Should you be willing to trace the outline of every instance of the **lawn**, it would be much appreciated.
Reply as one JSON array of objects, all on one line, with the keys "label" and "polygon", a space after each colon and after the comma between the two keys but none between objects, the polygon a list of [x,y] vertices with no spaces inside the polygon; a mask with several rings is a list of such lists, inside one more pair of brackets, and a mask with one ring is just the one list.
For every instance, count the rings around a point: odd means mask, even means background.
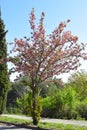
[{"label": "lawn", "polygon": [[[69,124],[67,125],[62,124],[58,123],[49,123],[43,122],[45,123],[40,122],[37,127],[40,128],[48,129],[55,130],[87,130],[87,127],[83,127]],[[10,117],[2,117],[1,115],[0,120],[2,122],[7,122],[14,123],[20,125],[21,125],[24,126],[22,125],[29,127],[27,126],[31,126],[34,127],[31,120],[27,120],[14,118]]]}]

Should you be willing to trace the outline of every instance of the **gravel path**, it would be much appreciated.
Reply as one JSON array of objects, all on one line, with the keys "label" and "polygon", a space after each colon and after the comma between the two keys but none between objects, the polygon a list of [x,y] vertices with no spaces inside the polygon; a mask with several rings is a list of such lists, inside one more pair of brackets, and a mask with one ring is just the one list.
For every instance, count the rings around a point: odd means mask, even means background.
[{"label": "gravel path", "polygon": [[[59,123],[68,124],[72,124],[80,126],[87,126],[87,121],[83,121],[79,120],[81,121],[73,120],[69,120],[55,119],[43,118],[42,117],[41,122],[46,122]],[[3,114],[0,116],[6,116],[16,118],[28,120],[31,120],[33,118],[24,116],[13,115]]]}]

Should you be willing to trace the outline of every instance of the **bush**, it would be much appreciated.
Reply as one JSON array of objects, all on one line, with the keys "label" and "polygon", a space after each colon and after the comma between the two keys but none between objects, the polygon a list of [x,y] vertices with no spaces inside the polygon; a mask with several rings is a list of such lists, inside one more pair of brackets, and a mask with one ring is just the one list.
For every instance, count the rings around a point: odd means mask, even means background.
[{"label": "bush", "polygon": [[48,97],[42,99],[42,109],[41,116],[44,117],[52,117],[53,116],[52,113],[52,106],[51,99],[48,95]]},{"label": "bush", "polygon": [[64,119],[76,119],[78,114],[78,113],[75,109],[71,109],[69,106],[65,106],[64,108],[63,115],[62,115]]},{"label": "bush", "polygon": [[87,98],[84,99],[84,100],[80,102],[81,103],[77,106],[77,110],[78,112],[80,117],[86,119],[87,121]]},{"label": "bush", "polygon": [[16,104],[17,102],[18,107],[22,114],[29,115],[31,115],[31,111],[32,103],[32,98],[31,100],[32,96],[30,91],[29,93],[24,94],[22,98],[17,99]]},{"label": "bush", "polygon": [[15,114],[21,114],[21,112],[19,108],[17,107],[9,106],[8,108],[7,106],[7,111],[4,113]]},{"label": "bush", "polygon": [[57,118],[61,118],[72,119],[72,118],[76,119],[77,117],[77,113],[76,108],[78,101],[76,97],[76,93],[75,90],[72,89],[74,88],[68,87],[67,88],[63,88],[63,89],[57,91],[55,95],[52,95],[43,99],[42,105],[43,107],[42,112],[42,116],[46,117]]}]

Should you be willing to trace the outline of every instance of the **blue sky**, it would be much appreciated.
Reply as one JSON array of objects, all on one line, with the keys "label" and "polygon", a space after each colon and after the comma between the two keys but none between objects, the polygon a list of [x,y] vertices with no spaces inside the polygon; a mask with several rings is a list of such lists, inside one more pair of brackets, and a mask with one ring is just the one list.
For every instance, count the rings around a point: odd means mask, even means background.
[{"label": "blue sky", "polygon": [[[29,16],[29,14],[34,7],[35,11],[36,17],[38,23],[41,13],[41,12],[45,12],[45,19],[44,23],[47,33],[48,34],[52,32],[58,25],[61,21],[66,21],[67,19],[71,19],[71,21],[67,27],[66,29],[71,31],[73,34],[78,36],[79,38],[79,42],[83,42],[86,43],[87,41],[87,0],[24,0],[0,0],[0,3],[2,15],[2,19],[4,20],[5,28],[6,29],[8,29],[8,33],[6,37],[7,42],[13,42],[14,40],[14,38],[22,38],[25,36],[29,36],[30,34]],[[86,62],[84,62],[82,66],[82,69],[86,69]],[[65,76],[68,77],[68,76],[69,75]]]}]

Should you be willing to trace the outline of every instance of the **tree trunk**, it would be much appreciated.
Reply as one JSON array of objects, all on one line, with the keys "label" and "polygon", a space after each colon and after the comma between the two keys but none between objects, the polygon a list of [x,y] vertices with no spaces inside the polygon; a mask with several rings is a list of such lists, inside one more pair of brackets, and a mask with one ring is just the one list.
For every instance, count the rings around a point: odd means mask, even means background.
[{"label": "tree trunk", "polygon": [[35,91],[35,88],[32,93],[33,102],[32,106],[33,104],[32,112],[33,124],[36,125],[37,125],[39,121],[38,118],[37,105],[37,98],[38,92]]}]

